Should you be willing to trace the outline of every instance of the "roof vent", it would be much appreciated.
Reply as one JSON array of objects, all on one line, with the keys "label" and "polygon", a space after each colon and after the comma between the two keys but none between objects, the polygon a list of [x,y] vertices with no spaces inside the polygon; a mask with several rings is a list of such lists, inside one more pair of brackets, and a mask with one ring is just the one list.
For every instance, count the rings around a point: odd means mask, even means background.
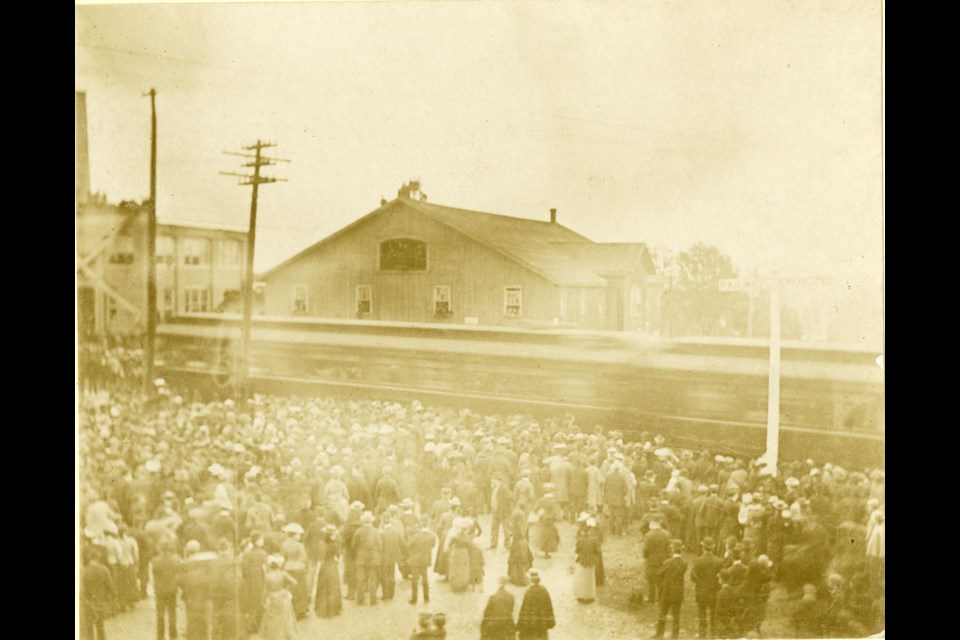
[{"label": "roof vent", "polygon": [[556,223],[556,217],[557,209],[555,208],[551,208],[550,211],[550,222],[552,223]]}]

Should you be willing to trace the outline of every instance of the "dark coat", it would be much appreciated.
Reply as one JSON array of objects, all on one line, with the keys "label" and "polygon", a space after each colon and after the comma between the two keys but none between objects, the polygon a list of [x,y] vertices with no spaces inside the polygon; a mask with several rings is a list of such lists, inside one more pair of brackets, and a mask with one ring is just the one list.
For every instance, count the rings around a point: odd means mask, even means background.
[{"label": "dark coat", "polygon": [[490,596],[484,612],[480,627],[481,635],[481,640],[513,640],[516,636],[516,625],[513,618],[513,612],[515,604],[514,596],[502,588]]},{"label": "dark coat", "polygon": [[643,543],[643,556],[647,563],[654,565],[659,565],[670,557],[670,534],[666,531],[662,529],[653,529],[644,536]]},{"label": "dark coat", "polygon": [[109,571],[104,565],[97,562],[91,562],[88,566],[84,567],[81,578],[81,600],[84,605],[95,611],[105,614],[113,612],[117,599],[115,588]]},{"label": "dark coat", "polygon": [[380,531],[368,525],[359,528],[354,535],[354,544],[356,551],[356,564],[359,566],[380,566],[383,550],[383,542]]},{"label": "dark coat", "polygon": [[406,543],[406,559],[407,565],[411,568],[423,568],[431,566],[432,552],[437,540],[431,532],[419,531],[412,536]]},{"label": "dark coat", "polygon": [[722,568],[722,560],[712,554],[704,554],[695,560],[692,566],[691,577],[696,586],[695,590],[696,596],[698,602],[712,602],[715,598],[720,586],[718,575]]},{"label": "dark coat", "polygon": [[152,570],[154,585],[154,589],[157,596],[171,596],[177,593],[183,571],[183,561],[178,557],[172,554],[168,555],[164,554],[157,557],[152,561]]},{"label": "dark coat", "polygon": [[520,639],[548,638],[547,632],[555,626],[556,622],[550,596],[546,589],[542,585],[534,584],[526,590],[520,609],[517,624]]},{"label": "dark coat", "polygon": [[681,557],[673,556],[664,562],[661,566],[658,572],[659,590],[661,599],[666,602],[682,602],[684,590],[684,579],[687,568],[686,562]]}]

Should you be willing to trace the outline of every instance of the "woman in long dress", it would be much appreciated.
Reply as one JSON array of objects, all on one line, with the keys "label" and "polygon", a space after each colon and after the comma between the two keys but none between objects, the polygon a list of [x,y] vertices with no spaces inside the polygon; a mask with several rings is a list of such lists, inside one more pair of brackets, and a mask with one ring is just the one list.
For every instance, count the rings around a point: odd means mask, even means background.
[{"label": "woman in long dress", "polygon": [[[559,533],[555,523],[561,516],[552,491],[548,491],[534,504],[533,513],[537,518],[536,526],[537,534],[537,548],[547,558],[559,549]],[[544,488],[550,488],[549,484]]]},{"label": "woman in long dress", "polygon": [[461,518],[456,521],[446,544],[448,552],[448,579],[454,592],[464,591],[472,583],[471,560],[470,546],[473,546],[473,540],[466,530],[470,525],[469,521]]},{"label": "woman in long dress", "polygon": [[579,533],[576,543],[576,565],[574,574],[573,591],[575,598],[582,603],[590,603],[596,599],[597,589],[597,579],[596,572],[600,551],[600,543],[596,528],[596,519],[588,518],[583,529]]},{"label": "woman in long dress", "polygon": [[518,586],[524,586],[528,585],[527,572],[532,567],[533,557],[527,535],[526,513],[519,507],[514,513],[510,520],[511,534],[511,544],[508,559],[508,578],[511,583]]},{"label": "woman in long dress", "polygon": [[314,609],[317,616],[323,618],[328,618],[339,615],[342,611],[342,598],[338,563],[339,559],[339,546],[335,538],[336,528],[332,525],[328,525],[323,528],[324,538],[324,548],[315,583],[316,589],[314,603]]},{"label": "woman in long dress", "polygon": [[297,637],[296,622],[292,603],[293,597],[286,587],[292,587],[296,585],[296,581],[285,571],[281,568],[284,562],[283,556],[276,555],[268,558],[268,570],[265,576],[266,597],[264,603],[264,610],[259,633],[263,640],[292,640]]}]

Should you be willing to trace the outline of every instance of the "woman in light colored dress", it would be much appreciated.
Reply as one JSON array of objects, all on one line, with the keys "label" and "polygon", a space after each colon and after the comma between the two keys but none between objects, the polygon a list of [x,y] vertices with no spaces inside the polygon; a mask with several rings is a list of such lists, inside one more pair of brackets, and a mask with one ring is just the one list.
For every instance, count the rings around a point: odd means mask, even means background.
[{"label": "woman in light colored dress", "polygon": [[297,583],[289,574],[282,569],[285,559],[280,554],[268,557],[268,570],[265,576],[266,597],[264,603],[264,610],[259,633],[263,640],[292,640],[297,638],[296,620],[293,608],[293,597],[286,587],[294,587]]},{"label": "woman in light colored dress", "polygon": [[590,516],[584,523],[584,527],[579,531],[576,546],[576,565],[574,574],[573,591],[575,598],[582,603],[590,603],[596,599],[597,589],[597,579],[596,572],[600,551],[600,541],[597,533],[596,520]]}]

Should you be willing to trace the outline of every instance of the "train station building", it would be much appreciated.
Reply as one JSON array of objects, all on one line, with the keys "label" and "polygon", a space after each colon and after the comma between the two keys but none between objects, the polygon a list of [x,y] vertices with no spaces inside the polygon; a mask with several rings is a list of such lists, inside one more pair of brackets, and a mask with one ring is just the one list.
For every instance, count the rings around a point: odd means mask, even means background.
[{"label": "train station building", "polygon": [[395,198],[261,275],[259,279],[265,284],[264,315],[540,328],[551,327],[656,333],[660,327],[662,287],[647,247],[641,243],[597,243],[560,224],[555,208],[538,220],[461,209],[427,202],[416,180],[402,186]]}]

